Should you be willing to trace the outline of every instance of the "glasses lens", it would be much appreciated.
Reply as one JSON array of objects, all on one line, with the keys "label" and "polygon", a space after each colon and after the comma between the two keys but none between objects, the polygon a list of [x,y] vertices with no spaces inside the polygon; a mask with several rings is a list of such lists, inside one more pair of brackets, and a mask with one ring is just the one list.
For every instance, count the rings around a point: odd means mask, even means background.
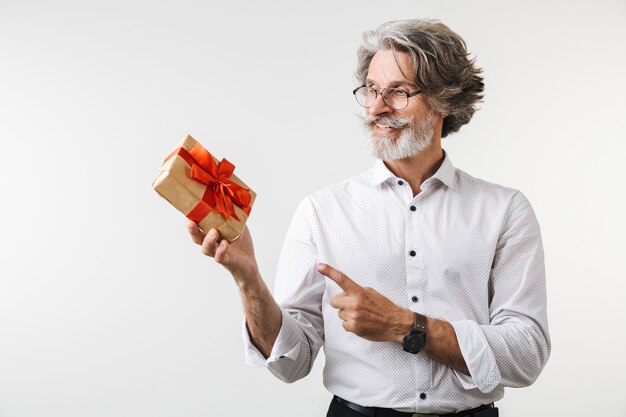
[{"label": "glasses lens", "polygon": [[408,96],[406,92],[400,89],[393,88],[389,88],[384,91],[383,98],[387,104],[391,107],[396,110],[400,110],[406,108],[408,105]]},{"label": "glasses lens", "polygon": [[363,86],[358,89],[355,93],[355,97],[357,101],[360,105],[364,107],[368,107],[371,104],[370,101],[373,101],[368,98],[368,91],[369,89],[367,87]]}]

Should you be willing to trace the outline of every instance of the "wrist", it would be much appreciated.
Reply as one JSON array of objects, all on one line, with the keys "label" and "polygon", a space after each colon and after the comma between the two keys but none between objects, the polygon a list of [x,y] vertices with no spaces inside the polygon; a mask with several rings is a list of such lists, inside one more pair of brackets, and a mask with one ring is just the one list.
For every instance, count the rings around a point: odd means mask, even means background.
[{"label": "wrist", "polygon": [[260,272],[258,266],[255,262],[243,262],[235,267],[228,269],[236,283],[240,288],[249,284],[254,284],[260,280],[262,280],[260,276]]},{"label": "wrist", "polygon": [[402,309],[401,313],[399,317],[397,329],[394,336],[394,340],[400,343],[403,343],[404,337],[412,331],[415,319],[414,318],[414,314],[411,310]]},{"label": "wrist", "polygon": [[255,272],[250,274],[242,275],[237,274],[233,274],[233,277],[242,295],[251,294],[259,294],[265,287],[264,282],[258,270]]}]

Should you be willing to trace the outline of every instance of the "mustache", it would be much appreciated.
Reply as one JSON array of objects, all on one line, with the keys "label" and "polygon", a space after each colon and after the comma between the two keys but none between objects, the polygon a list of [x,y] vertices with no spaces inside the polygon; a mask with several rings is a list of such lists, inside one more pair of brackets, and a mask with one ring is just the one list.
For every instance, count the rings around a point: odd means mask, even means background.
[{"label": "mustache", "polygon": [[362,116],[361,124],[365,128],[371,128],[374,124],[378,124],[391,127],[397,129],[403,128],[410,124],[412,119],[408,117],[394,116],[375,116],[369,115],[367,116]]}]

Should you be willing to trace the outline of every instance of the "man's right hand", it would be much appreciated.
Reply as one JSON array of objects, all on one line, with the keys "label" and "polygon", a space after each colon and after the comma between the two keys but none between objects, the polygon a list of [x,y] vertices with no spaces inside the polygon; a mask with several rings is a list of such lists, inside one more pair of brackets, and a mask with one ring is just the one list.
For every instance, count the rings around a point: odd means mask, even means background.
[{"label": "man's right hand", "polygon": [[259,277],[259,271],[255,256],[251,235],[247,226],[245,226],[241,236],[231,244],[224,238],[218,244],[219,232],[215,229],[211,229],[206,233],[202,232],[196,223],[187,218],[187,228],[193,242],[201,246],[202,253],[215,259],[215,261],[225,267],[233,276],[239,286],[247,283]]}]

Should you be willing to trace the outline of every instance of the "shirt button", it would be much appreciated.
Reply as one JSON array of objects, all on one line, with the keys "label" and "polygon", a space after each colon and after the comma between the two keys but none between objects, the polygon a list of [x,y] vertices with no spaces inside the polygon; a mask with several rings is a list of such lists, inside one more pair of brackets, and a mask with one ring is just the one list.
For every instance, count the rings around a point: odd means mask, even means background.
[{"label": "shirt button", "polygon": [[398,185],[402,185],[405,183],[401,180],[398,180],[397,184],[398,182]]},{"label": "shirt button", "polygon": [[412,206],[414,205],[410,206],[410,210],[412,211],[416,211],[416,206]]},{"label": "shirt button", "polygon": [[416,296],[412,296],[411,300],[414,302],[418,302],[418,297]]},{"label": "shirt button", "polygon": [[416,252],[412,250],[412,251],[409,252],[410,256],[414,257],[415,255],[416,257]]},{"label": "shirt button", "polygon": [[427,396],[426,395],[425,393],[420,393],[420,399],[425,400]]}]

